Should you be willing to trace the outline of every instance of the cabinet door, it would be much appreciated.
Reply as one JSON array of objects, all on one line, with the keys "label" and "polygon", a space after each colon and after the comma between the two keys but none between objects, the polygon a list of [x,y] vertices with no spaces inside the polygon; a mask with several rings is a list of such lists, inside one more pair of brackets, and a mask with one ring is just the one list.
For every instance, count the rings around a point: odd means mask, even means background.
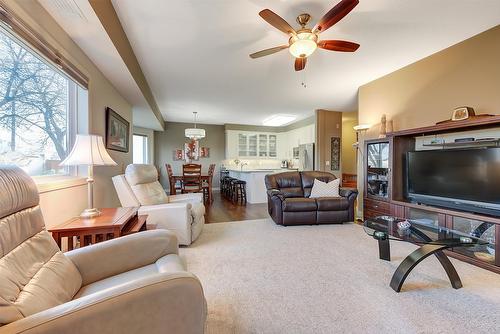
[{"label": "cabinet door", "polygon": [[367,174],[366,177],[366,185],[367,195],[369,196],[388,199],[389,189],[389,142],[380,142],[378,143],[368,143],[366,147],[367,152],[366,157]]},{"label": "cabinet door", "polygon": [[248,156],[251,157],[256,157],[257,155],[257,138],[258,138],[257,134],[253,135],[249,135],[248,138]]},{"label": "cabinet door", "polygon": [[484,240],[488,244],[473,246],[475,247],[466,247],[454,248],[453,251],[490,264],[494,264],[498,265],[500,263],[496,257],[496,229],[500,227],[492,223],[461,217],[452,216],[448,216],[448,220],[450,221],[452,229],[459,232],[464,235],[470,235]]},{"label": "cabinet door", "polygon": [[259,157],[267,157],[268,155],[268,136],[265,134],[259,134]]},{"label": "cabinet door", "polygon": [[240,157],[244,157],[248,156],[248,136],[245,134],[239,134],[238,137],[238,156]]},{"label": "cabinet door", "polygon": [[277,156],[277,136],[275,135],[269,135],[269,157],[276,158]]}]

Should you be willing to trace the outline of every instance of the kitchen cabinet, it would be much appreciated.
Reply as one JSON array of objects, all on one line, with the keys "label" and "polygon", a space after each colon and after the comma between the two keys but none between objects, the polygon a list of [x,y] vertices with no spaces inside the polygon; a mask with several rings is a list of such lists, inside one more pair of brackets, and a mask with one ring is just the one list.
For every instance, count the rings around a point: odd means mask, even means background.
[{"label": "kitchen cabinet", "polygon": [[278,157],[278,137],[276,134],[264,133],[258,133],[242,131],[236,131],[228,130],[226,133],[226,159],[241,158],[269,158],[273,159]]}]

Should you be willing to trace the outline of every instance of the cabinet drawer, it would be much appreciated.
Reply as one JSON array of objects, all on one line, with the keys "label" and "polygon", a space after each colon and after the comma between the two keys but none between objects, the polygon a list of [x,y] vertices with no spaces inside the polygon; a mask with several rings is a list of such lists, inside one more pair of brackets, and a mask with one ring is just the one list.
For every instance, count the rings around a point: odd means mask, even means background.
[{"label": "cabinet drawer", "polygon": [[365,220],[373,218],[380,216],[388,215],[386,214],[388,213],[378,212],[380,211],[375,211],[368,209],[365,208],[363,211],[363,215],[364,219]]},{"label": "cabinet drawer", "polygon": [[363,206],[364,205],[363,209],[366,210],[379,212],[388,215],[390,214],[390,204],[387,202],[374,200],[366,198],[365,197]]}]

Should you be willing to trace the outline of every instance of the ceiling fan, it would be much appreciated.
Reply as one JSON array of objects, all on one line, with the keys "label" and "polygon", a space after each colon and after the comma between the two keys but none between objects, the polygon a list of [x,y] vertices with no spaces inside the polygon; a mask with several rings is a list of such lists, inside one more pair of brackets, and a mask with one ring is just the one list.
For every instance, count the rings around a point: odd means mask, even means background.
[{"label": "ceiling fan", "polygon": [[357,50],[360,45],[352,42],[337,40],[319,40],[319,34],[325,31],[338,22],[350,12],[359,4],[359,0],[342,0],[322,17],[313,29],[307,28],[306,27],[312,17],[306,13],[298,15],[296,20],[301,26],[300,30],[295,31],[285,20],[275,13],[268,9],[262,10],[259,14],[264,20],[279,30],[289,35],[288,45],[283,45],[264,50],[251,54],[250,57],[254,59],[273,54],[282,50],[287,49],[295,58],[295,70],[300,71],[304,69],[308,58],[317,48],[333,51],[348,52],[353,52]]}]

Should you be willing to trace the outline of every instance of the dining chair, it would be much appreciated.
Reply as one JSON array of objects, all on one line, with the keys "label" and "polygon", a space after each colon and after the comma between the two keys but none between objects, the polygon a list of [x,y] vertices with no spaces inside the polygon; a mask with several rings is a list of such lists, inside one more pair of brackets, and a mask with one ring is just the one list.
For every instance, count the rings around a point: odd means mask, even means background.
[{"label": "dining chair", "polygon": [[215,170],[215,164],[211,164],[209,165],[208,174],[208,178],[204,180],[202,187],[203,189],[204,198],[206,198],[207,203],[211,204],[213,201],[213,194],[212,190],[213,186],[213,177]]},{"label": "dining chair", "polygon": [[201,164],[184,164],[183,167],[182,193],[202,192],[201,169],[202,168]]},{"label": "dining chair", "polygon": [[174,178],[173,170],[171,164],[166,164],[167,176],[168,176],[169,184],[169,191],[170,195],[176,195],[177,191],[178,190],[182,191],[182,184],[177,185],[177,181],[175,177]]}]

